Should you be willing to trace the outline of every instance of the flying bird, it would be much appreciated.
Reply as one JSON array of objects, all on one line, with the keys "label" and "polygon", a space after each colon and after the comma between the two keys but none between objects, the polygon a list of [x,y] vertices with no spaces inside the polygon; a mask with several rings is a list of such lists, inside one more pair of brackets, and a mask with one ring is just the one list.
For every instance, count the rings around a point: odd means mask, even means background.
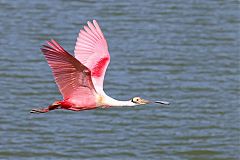
[{"label": "flying bird", "polygon": [[32,109],[30,113],[45,113],[55,109],[63,109],[75,111],[89,110],[99,108],[105,108],[117,106],[134,106],[147,104],[152,103],[169,104],[169,102],[163,101],[156,101],[152,102],[139,97],[135,97],[129,100],[125,101],[120,101],[110,97],[104,92],[103,87],[105,73],[107,68],[110,61],[110,55],[108,49],[108,45],[103,33],[99,25],[95,19],[92,23],[88,21],[86,25],[80,31],[77,40],[74,52],[75,57],[70,54],[61,46],[54,39],[47,41],[47,44],[42,46],[41,50],[45,57],[51,69],[57,85],[64,99],[56,101],[47,107],[39,109]]}]

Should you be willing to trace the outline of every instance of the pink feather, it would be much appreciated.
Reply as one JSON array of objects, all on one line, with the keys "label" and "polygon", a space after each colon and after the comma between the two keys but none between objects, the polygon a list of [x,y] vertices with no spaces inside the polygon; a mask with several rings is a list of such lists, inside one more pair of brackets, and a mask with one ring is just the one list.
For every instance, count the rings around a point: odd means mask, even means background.
[{"label": "pink feather", "polygon": [[75,54],[76,59],[77,59],[84,65],[88,68],[90,69],[94,86],[97,92],[99,93],[103,92],[103,83],[106,70],[110,61],[110,55],[109,55],[107,42],[96,20],[93,20],[93,25],[92,23],[88,21],[88,26],[84,26],[84,30],[80,29],[79,38],[78,36],[74,52]]},{"label": "pink feather", "polygon": [[147,104],[151,102],[138,97],[134,97],[138,99],[135,103],[133,100],[121,101],[112,98],[105,94],[103,90],[103,83],[106,70],[110,61],[110,55],[109,55],[107,42],[96,20],[93,20],[93,23],[87,22],[88,26],[84,26],[84,30],[81,29],[77,40],[74,52],[75,54],[75,58],[61,47],[55,40],[47,41],[47,45],[43,45],[42,51],[48,63],[51,68],[57,85],[63,97],[63,101],[56,101],[51,105],[46,108],[38,109],[33,109],[30,113],[45,113],[55,109],[66,109],[76,111],[95,109],[99,107],[120,106],[134,106],[138,105]]},{"label": "pink feather", "polygon": [[92,106],[96,106],[96,93],[91,77],[91,71],[86,67],[82,64],[75,58],[62,48],[55,40],[50,40],[52,41],[47,41],[48,46],[44,45],[42,49],[41,49],[48,63],[52,70],[54,77],[59,89],[65,100],[77,106],[86,106],[90,107]]}]

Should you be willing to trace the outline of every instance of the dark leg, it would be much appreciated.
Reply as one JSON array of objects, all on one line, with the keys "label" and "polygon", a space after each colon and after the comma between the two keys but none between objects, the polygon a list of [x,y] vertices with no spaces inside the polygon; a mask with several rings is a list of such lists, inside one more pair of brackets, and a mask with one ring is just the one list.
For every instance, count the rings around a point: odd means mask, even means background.
[{"label": "dark leg", "polygon": [[38,109],[33,109],[29,112],[32,113],[45,113],[55,109],[58,109],[60,106],[60,101],[55,101],[54,103],[46,108]]},{"label": "dark leg", "polygon": [[44,113],[49,112],[48,106],[47,108],[37,109],[33,109],[29,112],[32,113]]}]

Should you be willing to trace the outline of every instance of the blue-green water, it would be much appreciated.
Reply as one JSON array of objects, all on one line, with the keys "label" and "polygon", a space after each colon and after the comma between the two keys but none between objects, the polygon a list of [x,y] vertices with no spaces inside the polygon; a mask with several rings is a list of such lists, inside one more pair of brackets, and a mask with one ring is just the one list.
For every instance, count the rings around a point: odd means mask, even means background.
[{"label": "blue-green water", "polygon": [[[169,1],[165,0],[139,1],[132,0],[124,1],[55,1],[22,1],[13,1],[1,0],[0,5],[0,87],[0,159],[77,159],[145,159],[182,160],[189,159],[196,160],[205,159],[224,160],[239,159],[240,147],[239,104],[239,22],[239,2],[230,0],[191,1]],[[111,60],[105,79],[105,92],[115,98],[123,100],[138,96],[148,99],[160,99],[170,101],[171,105],[167,107],[152,105],[129,108],[100,109],[91,111],[75,112],[59,110],[45,114],[33,115],[28,112],[33,108],[46,106],[55,100],[62,98],[52,78],[51,71],[39,49],[43,43],[51,38],[55,39],[72,54],[79,29],[88,21],[93,19],[98,20],[108,41]]]}]

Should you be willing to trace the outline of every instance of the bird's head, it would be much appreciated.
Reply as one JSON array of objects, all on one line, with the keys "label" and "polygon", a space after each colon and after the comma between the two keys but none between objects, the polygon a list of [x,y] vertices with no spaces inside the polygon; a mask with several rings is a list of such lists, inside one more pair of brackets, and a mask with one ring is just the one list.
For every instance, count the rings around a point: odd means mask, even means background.
[{"label": "bird's head", "polygon": [[170,103],[166,101],[152,101],[146,100],[142,98],[138,97],[135,97],[131,99],[131,102],[135,104],[136,105],[143,105],[153,103],[157,103],[167,105],[171,104]]},{"label": "bird's head", "polygon": [[151,103],[151,102],[142,98],[138,97],[135,97],[131,99],[131,102],[135,103],[137,105],[142,105]]}]

